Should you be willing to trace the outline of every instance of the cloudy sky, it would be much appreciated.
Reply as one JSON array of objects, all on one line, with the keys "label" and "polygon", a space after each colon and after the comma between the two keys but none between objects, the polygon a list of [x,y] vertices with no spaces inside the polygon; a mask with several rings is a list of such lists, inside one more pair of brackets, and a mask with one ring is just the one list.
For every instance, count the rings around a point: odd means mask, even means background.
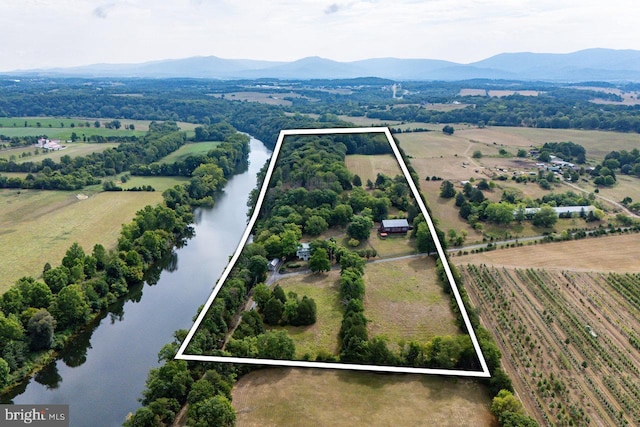
[{"label": "cloudy sky", "polygon": [[340,61],[348,61],[376,57],[421,58],[442,59],[463,63],[473,62],[503,52],[537,52],[564,53],[594,47],[640,50],[640,8],[635,0],[440,0],[109,0],[0,0],[0,71],[82,65],[97,63],[133,63],[163,59],[214,55],[218,57],[290,61],[309,56],[319,56]]}]

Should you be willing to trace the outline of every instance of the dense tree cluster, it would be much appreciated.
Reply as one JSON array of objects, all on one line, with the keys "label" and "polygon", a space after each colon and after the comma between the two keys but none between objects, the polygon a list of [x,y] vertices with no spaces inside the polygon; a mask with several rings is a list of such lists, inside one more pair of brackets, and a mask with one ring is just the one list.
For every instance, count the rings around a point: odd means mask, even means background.
[{"label": "dense tree cluster", "polygon": [[[549,87],[545,89],[546,93],[533,97],[515,95],[503,97],[483,97],[457,96],[456,101],[470,106],[445,112],[426,108],[417,104],[409,104],[409,99],[403,99],[405,105],[388,108],[384,106],[370,107],[366,112],[367,117],[385,120],[394,120],[412,122],[443,123],[463,123],[484,124],[492,126],[507,126],[566,129],[606,130],[624,132],[640,132],[640,113],[638,109],[625,106],[601,105],[590,102],[593,98],[601,98],[603,94],[589,91],[569,90]],[[451,83],[452,89],[461,83]],[[445,102],[451,102],[449,97]]]},{"label": "dense tree cluster", "polygon": [[567,142],[545,142],[541,148],[541,154],[546,152],[550,155],[554,155],[568,162],[574,162],[580,164],[584,164],[586,161],[586,149],[581,145],[569,141]]},{"label": "dense tree cluster", "polygon": [[[457,193],[455,199],[455,205],[460,208],[459,215],[477,229],[482,229],[482,222],[489,222],[501,225],[507,225],[514,221],[521,222],[525,220],[532,220],[535,226],[549,228],[555,224],[559,216],[551,207],[578,206],[590,206],[593,202],[592,197],[579,195],[572,191],[568,191],[564,193],[550,193],[536,199],[524,196],[521,191],[513,188],[506,188],[503,192],[501,200],[497,202],[492,202],[485,197],[480,188],[491,188],[483,179],[475,188],[470,182],[465,183],[462,192]],[[592,214],[590,217],[586,210],[575,215],[588,221],[595,220]],[[525,208],[542,208],[534,213],[527,213]]]}]

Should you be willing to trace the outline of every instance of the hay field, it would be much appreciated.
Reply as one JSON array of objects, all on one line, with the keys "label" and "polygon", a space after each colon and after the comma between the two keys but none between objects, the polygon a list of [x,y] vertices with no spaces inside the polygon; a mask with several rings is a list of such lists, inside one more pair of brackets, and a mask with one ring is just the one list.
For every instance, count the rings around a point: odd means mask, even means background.
[{"label": "hay field", "polygon": [[175,176],[176,177],[160,176],[131,176],[126,183],[119,183],[118,185],[124,189],[129,189],[135,187],[140,187],[148,185],[152,186],[156,191],[156,192],[160,194],[167,189],[175,186],[175,185],[188,182],[190,178]]},{"label": "hay field", "polygon": [[392,154],[372,155],[358,155],[347,155],[345,159],[346,166],[351,172],[360,176],[364,186],[366,182],[369,178],[374,183],[378,173],[382,173],[388,176],[393,177],[402,173],[397,160]]},{"label": "hay field", "polygon": [[399,124],[401,121],[388,120],[384,120],[373,118],[369,118],[365,116],[353,116],[341,115],[337,116],[342,120],[353,123],[354,125],[363,127],[376,126],[383,126]]},{"label": "hay field", "polygon": [[605,272],[614,271],[619,273],[628,272],[640,273],[640,235],[635,233],[631,234],[611,236],[545,244],[530,245],[504,250],[498,250],[476,254],[454,257],[453,261],[457,264],[484,264],[497,267],[518,268],[537,268]]},{"label": "hay field", "polygon": [[600,161],[608,153],[613,150],[630,150],[640,145],[640,134],[602,131],[565,129],[550,129],[503,127],[492,127],[494,128],[474,129],[458,132],[468,138],[490,143],[495,142],[509,146],[528,147],[532,145],[541,145],[545,142],[552,142],[571,141],[584,146],[587,152],[587,158]]},{"label": "hay field", "polygon": [[[577,186],[585,192],[590,193],[598,188],[598,192],[597,196],[614,201],[619,203],[627,196],[632,198],[634,202],[640,200],[640,178],[618,173],[616,174],[617,182],[613,187],[599,187],[594,186],[592,182],[585,182],[581,181],[572,184]],[[575,188],[566,188],[562,190],[564,191],[570,190],[576,192]]]},{"label": "hay field", "polygon": [[247,91],[245,92],[233,92],[221,94],[209,94],[212,96],[218,98],[222,98],[230,100],[236,100],[261,103],[271,105],[291,106],[292,102],[284,99],[285,97],[290,98],[299,98],[304,96],[295,92],[283,93],[274,92],[270,93],[266,92],[257,92]]},{"label": "hay field", "polygon": [[182,146],[177,150],[173,152],[161,159],[158,163],[161,164],[171,164],[185,159],[191,155],[205,155],[212,149],[220,143],[219,141],[202,141],[204,142],[190,143],[186,144]]},{"label": "hay field", "polygon": [[534,90],[489,90],[488,92],[489,96],[494,97],[501,97],[510,96],[515,94],[523,96],[538,96],[541,92]]},{"label": "hay field", "polygon": [[388,338],[391,348],[399,349],[397,345],[401,340],[426,342],[438,335],[456,335],[460,332],[455,324],[455,318],[450,309],[450,297],[444,293],[436,275],[435,263],[429,256],[423,256],[405,259],[367,264],[364,277],[365,284],[364,313],[369,321],[367,328],[370,337],[381,336]]},{"label": "hay field", "polygon": [[366,244],[376,250],[378,258],[386,258],[410,255],[416,253],[416,243],[415,239],[410,238],[410,232],[405,235],[399,234],[395,235],[391,234],[384,238],[380,237],[377,231],[379,227],[379,222],[372,231],[368,241],[360,245],[363,246],[356,249],[366,249]]},{"label": "hay field", "polygon": [[426,426],[456,426],[497,427],[497,422],[489,411],[491,401],[485,387],[471,380],[422,375],[379,374],[315,369],[270,368],[255,371],[240,378],[232,390],[233,406],[237,411],[237,427],[335,426]]},{"label": "hay field", "polygon": [[289,276],[277,282],[287,294],[290,291],[296,292],[301,299],[305,295],[315,300],[317,308],[317,319],[315,324],[307,326],[295,326],[277,327],[272,329],[284,329],[294,341],[296,346],[296,358],[301,359],[306,352],[314,358],[320,350],[333,354],[338,355],[339,351],[338,335],[343,315],[343,308],[340,300],[339,287],[339,271],[334,270],[324,274],[309,274]]},{"label": "hay field", "polygon": [[155,205],[162,200],[161,192],[111,192],[92,195],[87,200],[78,200],[76,192],[21,190],[0,190],[0,247],[11,249],[3,252],[3,260],[0,264],[0,292],[6,291],[18,278],[28,275],[40,277],[45,263],[59,264],[69,246],[76,241],[87,251],[91,250],[94,244],[101,243],[107,248],[115,247],[122,224],[130,222],[136,211],[149,204]]},{"label": "hay field", "polygon": [[[71,157],[84,156],[93,153],[99,153],[104,151],[109,148],[114,148],[118,146],[118,143],[87,143],[78,142],[74,143],[63,143],[67,148],[61,150],[44,152],[43,149],[38,149],[39,154],[35,155],[36,147],[22,147],[9,149],[0,151],[0,157],[8,160],[14,155],[16,163],[31,162],[39,162],[47,158],[59,163],[61,157],[67,155]],[[21,157],[22,153],[31,153],[31,155],[25,157]]]},{"label": "hay field", "polygon": [[458,94],[460,96],[487,96],[487,91],[484,89],[480,89],[462,88]]},{"label": "hay field", "polygon": [[[432,214],[433,219],[437,224],[440,229],[446,232],[448,230],[453,229],[459,232],[466,229],[468,235],[466,243],[478,242],[482,240],[482,233],[475,231],[469,224],[469,223],[459,216],[459,208],[455,207],[455,199],[444,199],[439,197],[441,181],[430,181],[421,183],[421,188]],[[457,191],[461,191],[462,187],[460,183],[454,182]]]}]

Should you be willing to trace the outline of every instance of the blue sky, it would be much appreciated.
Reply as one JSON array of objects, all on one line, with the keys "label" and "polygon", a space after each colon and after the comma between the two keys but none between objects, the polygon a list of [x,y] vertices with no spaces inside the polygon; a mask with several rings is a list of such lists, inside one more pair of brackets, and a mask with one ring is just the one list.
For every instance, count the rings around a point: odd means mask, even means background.
[{"label": "blue sky", "polygon": [[133,63],[164,59],[214,55],[219,57],[291,61],[309,56],[318,56],[341,61],[348,61],[376,57],[421,58],[441,59],[469,63],[503,52],[536,52],[565,53],[593,47],[640,50],[640,8],[635,0],[426,0],[272,0],[266,2],[262,0],[2,0],[0,4],[0,71],[20,69],[61,67],[99,63]]}]

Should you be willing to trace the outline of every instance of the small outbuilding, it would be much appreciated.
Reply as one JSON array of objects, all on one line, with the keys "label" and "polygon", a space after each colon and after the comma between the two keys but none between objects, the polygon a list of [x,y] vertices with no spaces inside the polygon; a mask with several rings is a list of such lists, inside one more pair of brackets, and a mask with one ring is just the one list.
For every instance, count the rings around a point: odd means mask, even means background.
[{"label": "small outbuilding", "polygon": [[413,228],[408,224],[407,219],[392,219],[390,220],[382,220],[379,230],[379,233],[384,234],[382,233],[391,234],[406,233]]},{"label": "small outbuilding", "polygon": [[270,271],[274,271],[276,268],[279,262],[279,259],[277,258],[275,258],[271,260],[268,265],[268,270]]}]

